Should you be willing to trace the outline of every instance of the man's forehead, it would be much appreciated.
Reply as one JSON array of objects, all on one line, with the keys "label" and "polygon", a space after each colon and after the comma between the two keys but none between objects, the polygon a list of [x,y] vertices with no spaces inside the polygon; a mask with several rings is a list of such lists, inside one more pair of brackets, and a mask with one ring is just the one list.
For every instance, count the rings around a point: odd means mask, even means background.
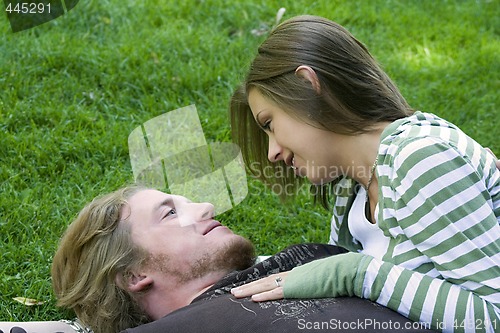
[{"label": "man's forehead", "polygon": [[126,220],[132,215],[139,214],[143,214],[154,209],[154,206],[163,201],[171,195],[152,189],[145,189],[139,191],[131,196],[127,199],[125,204],[122,208],[122,220]]},{"label": "man's forehead", "polygon": [[147,210],[154,212],[158,210],[164,206],[169,206],[173,207],[179,202],[189,202],[188,198],[178,195],[174,195],[163,192],[153,189],[147,189],[139,192],[132,196],[128,201],[132,209]]},{"label": "man's forehead", "polygon": [[131,196],[127,201],[132,204],[135,203],[143,201],[144,202],[149,202],[153,204],[154,200],[158,200],[166,196],[169,196],[169,194],[153,189],[142,189],[136,193]]}]

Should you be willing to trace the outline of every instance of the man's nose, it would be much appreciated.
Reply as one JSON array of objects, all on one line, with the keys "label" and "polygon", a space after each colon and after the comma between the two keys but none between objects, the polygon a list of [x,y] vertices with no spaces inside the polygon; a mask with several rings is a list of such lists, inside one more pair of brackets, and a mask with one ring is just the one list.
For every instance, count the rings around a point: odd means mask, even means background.
[{"label": "man's nose", "polygon": [[273,136],[269,136],[268,154],[268,158],[270,162],[276,162],[283,159],[282,152],[282,147],[278,144]]},{"label": "man's nose", "polygon": [[206,202],[202,203],[191,203],[191,208],[195,219],[197,223],[198,222],[205,220],[210,219],[214,217],[214,209],[215,209],[213,204]]}]

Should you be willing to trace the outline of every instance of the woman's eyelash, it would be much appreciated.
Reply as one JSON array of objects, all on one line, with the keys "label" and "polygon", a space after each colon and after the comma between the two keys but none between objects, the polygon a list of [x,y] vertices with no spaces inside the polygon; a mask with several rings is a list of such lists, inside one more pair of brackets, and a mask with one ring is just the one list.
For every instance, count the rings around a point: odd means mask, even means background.
[{"label": "woman's eyelash", "polygon": [[261,127],[264,130],[270,130],[270,122],[272,121],[268,120],[262,124]]}]

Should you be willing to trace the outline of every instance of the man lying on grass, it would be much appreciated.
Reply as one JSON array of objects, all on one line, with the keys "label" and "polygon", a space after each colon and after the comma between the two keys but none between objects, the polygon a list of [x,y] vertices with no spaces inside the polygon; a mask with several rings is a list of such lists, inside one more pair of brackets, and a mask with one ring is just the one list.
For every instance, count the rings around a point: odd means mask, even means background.
[{"label": "man lying on grass", "polygon": [[[83,209],[64,234],[54,258],[52,270],[53,286],[60,305],[72,309],[83,324],[97,333],[115,333],[125,330],[131,333],[158,332],[298,332],[308,328],[335,329],[348,328],[361,331],[427,331],[396,313],[369,301],[355,298],[285,300],[257,303],[249,299],[235,299],[230,292],[232,288],[265,276],[290,269],[316,259],[345,252],[341,249],[330,245],[306,244],[293,246],[254,266],[254,247],[250,242],[214,220],[213,204],[205,203],[194,203],[183,197],[138,187],[128,187],[94,200]],[[41,322],[35,332],[51,332],[51,322]]]}]

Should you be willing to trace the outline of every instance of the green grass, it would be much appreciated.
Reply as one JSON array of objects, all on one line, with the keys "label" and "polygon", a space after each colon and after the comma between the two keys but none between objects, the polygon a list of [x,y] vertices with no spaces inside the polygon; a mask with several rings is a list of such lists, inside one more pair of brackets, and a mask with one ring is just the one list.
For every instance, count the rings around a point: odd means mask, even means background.
[{"label": "green grass", "polygon": [[[229,96],[242,77],[258,45],[265,37],[252,35],[252,30],[272,26],[279,6],[287,7],[285,18],[305,13],[325,16],[344,25],[365,43],[397,83],[414,108],[437,114],[459,125],[467,133],[500,156],[499,131],[500,11],[499,1],[441,1],[437,0],[393,1],[240,1],[209,0],[205,1],[170,1],[95,0],[81,2],[66,15],[36,28],[13,34],[6,17],[0,18],[0,226],[2,259],[0,263],[0,321],[47,320],[70,316],[56,307],[50,284],[50,263],[61,233],[83,205],[96,195],[113,190],[133,180],[127,146],[128,135],[135,127],[160,114],[190,104],[196,104],[208,142],[230,141],[227,109]],[[311,204],[305,196],[299,198],[300,205],[282,206],[277,198],[256,182],[250,181],[250,194],[238,207],[222,215],[220,219],[255,242],[259,253],[273,253],[287,245],[300,242],[324,242],[328,240],[330,214]],[[34,298],[47,302],[42,306],[26,307],[11,300],[17,296]]]}]

